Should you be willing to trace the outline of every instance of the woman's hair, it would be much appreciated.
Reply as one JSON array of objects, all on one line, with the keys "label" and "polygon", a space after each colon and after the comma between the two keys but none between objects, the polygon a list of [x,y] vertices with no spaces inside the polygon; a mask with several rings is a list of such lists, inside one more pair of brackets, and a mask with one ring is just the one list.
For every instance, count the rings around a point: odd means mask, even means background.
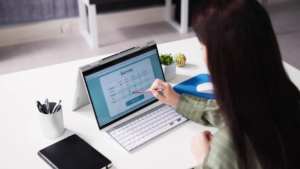
[{"label": "woman's hair", "polygon": [[[255,168],[255,158],[259,160],[259,164],[264,168],[268,169],[279,168],[300,168],[300,96],[299,91],[290,80],[284,69],[277,41],[268,15],[265,9],[255,0],[211,0],[204,3],[198,9],[194,15],[193,20],[193,27],[200,42],[206,46],[207,50],[207,55],[208,67],[214,87],[215,95],[221,111],[225,119],[234,143],[234,147],[238,156],[239,168]],[[249,150],[255,153],[251,155]]]}]

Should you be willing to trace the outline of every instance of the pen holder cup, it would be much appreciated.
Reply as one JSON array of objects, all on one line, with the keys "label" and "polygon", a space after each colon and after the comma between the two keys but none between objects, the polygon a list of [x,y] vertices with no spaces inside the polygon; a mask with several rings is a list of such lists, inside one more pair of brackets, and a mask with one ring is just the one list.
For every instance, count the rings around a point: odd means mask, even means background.
[{"label": "pen holder cup", "polygon": [[[50,139],[59,137],[60,136],[64,133],[65,130],[64,125],[62,112],[62,108],[61,106],[60,110],[54,113],[50,114],[39,113],[40,124],[41,128],[42,135],[47,138],[51,138]],[[50,108],[51,112],[56,104],[57,103],[49,103]]]}]

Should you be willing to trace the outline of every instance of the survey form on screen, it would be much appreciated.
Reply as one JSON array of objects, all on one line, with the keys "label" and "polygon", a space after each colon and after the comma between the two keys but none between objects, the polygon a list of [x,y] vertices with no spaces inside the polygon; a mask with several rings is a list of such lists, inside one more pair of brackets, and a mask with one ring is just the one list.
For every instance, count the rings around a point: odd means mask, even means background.
[{"label": "survey form on screen", "polygon": [[154,97],[150,94],[133,94],[133,91],[142,90],[146,90],[150,88],[155,79],[153,70],[150,59],[148,58],[130,65],[112,73],[106,75],[99,78],[103,91],[105,98],[106,103],[111,117],[115,116],[131,108],[140,103]]}]

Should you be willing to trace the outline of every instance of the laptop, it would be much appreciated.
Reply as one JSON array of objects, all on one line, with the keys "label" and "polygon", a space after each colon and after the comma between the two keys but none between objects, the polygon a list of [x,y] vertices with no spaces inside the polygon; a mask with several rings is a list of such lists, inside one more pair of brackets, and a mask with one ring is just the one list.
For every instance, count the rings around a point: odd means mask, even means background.
[{"label": "laptop", "polygon": [[[164,74],[161,65],[157,48],[155,41],[150,41],[126,50],[90,64],[80,67],[78,72],[77,83],[73,106],[73,111],[86,105],[91,104],[99,129],[103,130],[128,152],[132,151],[168,131],[189,120],[175,111],[175,107],[163,104],[156,99],[151,93],[135,93],[133,91],[148,90],[157,78],[165,81]],[[152,107],[150,110],[148,107]]]}]

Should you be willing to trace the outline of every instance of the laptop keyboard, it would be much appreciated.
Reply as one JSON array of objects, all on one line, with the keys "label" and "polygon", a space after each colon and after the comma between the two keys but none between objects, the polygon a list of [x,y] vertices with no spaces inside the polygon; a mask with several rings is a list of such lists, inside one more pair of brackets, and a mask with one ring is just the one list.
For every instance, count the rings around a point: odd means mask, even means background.
[{"label": "laptop keyboard", "polygon": [[162,105],[157,107],[142,114],[111,129],[106,132],[120,144],[124,148],[129,152],[151,140],[160,135],[166,132],[187,121],[187,118],[176,112],[174,107],[162,104]]}]

